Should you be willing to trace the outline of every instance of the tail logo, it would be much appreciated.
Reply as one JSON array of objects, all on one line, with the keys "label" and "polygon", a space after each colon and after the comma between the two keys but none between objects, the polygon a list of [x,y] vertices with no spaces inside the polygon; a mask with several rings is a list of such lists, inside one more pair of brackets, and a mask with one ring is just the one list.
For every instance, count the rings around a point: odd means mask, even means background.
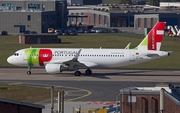
[{"label": "tail logo", "polygon": [[156,23],[149,33],[146,36],[139,45],[135,48],[133,49],[146,50],[155,50],[159,51],[161,46],[162,39],[164,34],[164,30],[166,25],[166,22],[160,22]]}]

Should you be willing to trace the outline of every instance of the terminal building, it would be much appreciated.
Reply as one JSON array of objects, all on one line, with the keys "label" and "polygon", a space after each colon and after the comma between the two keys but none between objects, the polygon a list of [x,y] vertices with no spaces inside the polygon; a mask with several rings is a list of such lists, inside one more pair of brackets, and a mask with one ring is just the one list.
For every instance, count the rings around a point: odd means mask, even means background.
[{"label": "terminal building", "polygon": [[33,1],[25,0],[0,0],[0,31],[8,31],[8,33],[21,33],[27,30],[39,32],[37,33],[47,33],[48,28],[66,28],[67,26],[67,1],[65,0],[37,0]]},{"label": "terminal building", "polygon": [[104,0],[67,0],[67,4],[70,5],[76,5],[74,4],[83,5],[93,5],[104,4]]},{"label": "terminal building", "polygon": [[68,18],[68,23],[71,24],[76,24],[78,25],[79,23],[88,25],[92,25],[98,27],[132,27],[136,29],[152,28],[156,22],[160,21],[164,21],[169,25],[175,25],[180,26],[180,10],[179,12],[180,7],[178,5],[176,8],[168,7],[168,8],[163,6],[161,7],[146,5],[138,5],[120,4],[98,4],[100,5],[88,6],[90,5],[80,6],[76,5],[76,6],[69,5],[68,8],[69,15],[79,15],[88,16],[85,18]]}]

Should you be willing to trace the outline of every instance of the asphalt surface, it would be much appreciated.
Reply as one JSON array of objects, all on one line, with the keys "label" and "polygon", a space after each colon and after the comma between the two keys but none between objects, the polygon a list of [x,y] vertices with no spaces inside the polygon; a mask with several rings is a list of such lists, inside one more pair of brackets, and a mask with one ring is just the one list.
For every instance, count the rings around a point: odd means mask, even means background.
[{"label": "asphalt surface", "polygon": [[[73,72],[65,72],[58,74],[47,74],[43,68],[35,68],[31,69],[32,73],[31,75],[26,75],[27,68],[0,68],[0,84],[5,84],[18,85],[29,86],[49,88],[53,86],[57,89],[63,90],[66,92],[65,97],[66,102],[85,102],[108,101],[116,101],[116,95],[119,90],[123,88],[132,87],[144,87],[148,86],[153,87],[158,83],[163,82],[171,83],[174,85],[180,85],[180,71],[176,70],[133,70],[111,69],[96,69],[92,70],[93,72],[94,73],[90,76],[86,76],[83,72],[86,70],[79,70],[83,73],[82,76],[74,76]],[[50,108],[50,104],[49,106],[50,100],[46,100],[46,101],[39,102],[38,104],[49,105],[45,108]],[[42,113],[46,113],[45,111],[50,112],[46,110]],[[67,104],[70,105],[70,103]],[[78,104],[73,104],[76,105]]]},{"label": "asphalt surface", "polygon": [[[113,101],[115,100],[115,96],[118,91],[123,88],[130,87],[138,87],[143,86],[141,87],[149,86],[154,87],[157,83],[161,82],[165,82],[175,84],[179,84],[180,82],[180,71],[175,70],[177,71],[169,70],[168,71],[162,70],[131,70],[109,69],[95,69],[93,70],[93,74],[91,76],[87,76],[83,74],[82,76],[74,76],[73,72],[66,72],[58,74],[47,74],[44,69],[40,68],[38,68],[32,69],[32,74],[30,75],[26,75],[27,68],[0,68],[0,83],[2,84],[7,83],[5,84],[23,85],[28,86],[43,87],[47,88],[48,87],[55,86],[55,88],[60,89],[66,91],[66,95],[65,99],[69,101]],[[83,72],[86,70],[80,70]]]}]

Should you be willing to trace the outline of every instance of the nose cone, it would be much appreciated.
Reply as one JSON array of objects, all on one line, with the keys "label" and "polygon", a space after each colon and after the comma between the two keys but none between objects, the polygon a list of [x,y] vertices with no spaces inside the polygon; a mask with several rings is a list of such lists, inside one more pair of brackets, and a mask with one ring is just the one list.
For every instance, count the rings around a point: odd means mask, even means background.
[{"label": "nose cone", "polygon": [[11,56],[7,58],[7,62],[10,64],[15,64],[13,63],[14,61],[14,60],[12,56]]},{"label": "nose cone", "polygon": [[16,56],[13,56],[13,55],[9,57],[8,56],[7,61],[8,63],[13,65],[20,66],[27,66],[27,64],[26,60],[23,60],[23,58],[19,56],[20,57]]}]

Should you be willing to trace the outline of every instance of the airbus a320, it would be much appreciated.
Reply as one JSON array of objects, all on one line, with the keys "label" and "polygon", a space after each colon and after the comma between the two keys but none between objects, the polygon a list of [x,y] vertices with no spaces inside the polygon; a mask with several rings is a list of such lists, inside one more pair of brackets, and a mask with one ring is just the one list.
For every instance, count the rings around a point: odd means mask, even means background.
[{"label": "airbus a320", "polygon": [[166,24],[165,22],[159,22],[155,24],[155,25],[148,34],[142,41],[138,46],[132,49],[127,48],[123,49],[119,49],[91,48],[30,48],[22,49],[17,51],[7,59],[7,62],[14,65],[21,66],[27,66],[28,68],[27,74],[30,75],[31,73],[31,67],[36,66],[44,66],[47,73],[60,73],[64,71],[75,71],[74,74],[76,76],[80,76],[81,74],[82,73],[78,70],[81,69],[86,69],[85,74],[89,75],[92,74],[92,68],[107,67],[118,67],[135,64],[144,62],[163,57],[168,56],[170,53],[167,51],[160,51],[162,40],[164,33],[164,31]]}]

